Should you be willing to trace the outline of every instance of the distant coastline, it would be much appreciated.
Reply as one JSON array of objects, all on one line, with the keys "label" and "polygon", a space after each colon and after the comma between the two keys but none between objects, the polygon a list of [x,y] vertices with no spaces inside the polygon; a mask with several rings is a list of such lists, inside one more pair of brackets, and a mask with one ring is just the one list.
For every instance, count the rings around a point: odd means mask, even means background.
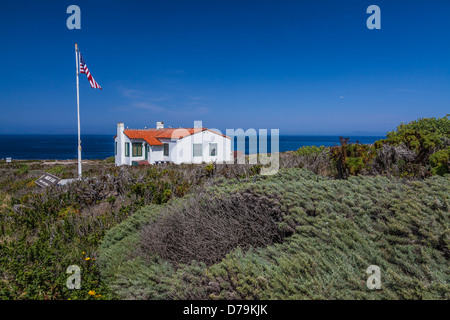
[{"label": "distant coastline", "polygon": [[[77,136],[69,134],[0,134],[0,159],[4,159],[8,157],[19,160],[71,160],[77,158]],[[82,158],[88,160],[105,159],[114,155],[114,144],[113,135],[97,134],[87,134],[82,136],[82,145],[83,149]],[[279,140],[279,151],[283,152],[296,150],[301,147],[306,146],[331,146],[339,144],[339,136],[286,135],[280,135]],[[378,140],[386,138],[384,136],[345,136],[349,137],[351,142],[359,141],[360,143],[371,144]],[[268,148],[267,152],[271,152],[270,145],[270,136],[268,139]],[[246,144],[246,154],[250,153]],[[235,143],[235,151],[239,147]]]}]

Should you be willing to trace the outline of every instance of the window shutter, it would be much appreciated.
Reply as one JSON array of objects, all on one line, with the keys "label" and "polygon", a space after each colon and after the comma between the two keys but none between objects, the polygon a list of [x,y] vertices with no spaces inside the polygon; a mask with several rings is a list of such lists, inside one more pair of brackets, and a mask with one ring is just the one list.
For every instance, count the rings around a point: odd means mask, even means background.
[{"label": "window shutter", "polygon": [[129,157],[130,151],[130,145],[127,141],[125,144],[125,156],[128,157]]}]

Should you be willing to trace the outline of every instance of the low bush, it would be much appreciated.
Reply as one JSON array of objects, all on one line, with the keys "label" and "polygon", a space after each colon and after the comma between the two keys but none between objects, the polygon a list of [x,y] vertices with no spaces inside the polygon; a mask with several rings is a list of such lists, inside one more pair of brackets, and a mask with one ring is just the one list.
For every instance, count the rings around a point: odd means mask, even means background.
[{"label": "low bush", "polygon": [[447,147],[447,148],[436,152],[430,156],[430,163],[432,168],[431,170],[432,174],[437,175],[435,174],[442,175],[443,175],[450,172],[449,170],[450,160],[450,147]]},{"label": "low bush", "polygon": [[104,163],[114,164],[115,162],[115,157],[113,156],[114,157],[109,157],[104,160],[106,162]]},{"label": "low bush", "polygon": [[56,176],[60,178],[61,179],[67,179],[72,177],[71,174],[71,173],[67,166],[61,165],[57,165],[50,168],[45,172],[47,172]]},{"label": "low bush", "polygon": [[28,165],[23,163],[24,164],[20,164],[18,169],[16,169],[15,173],[18,175],[23,175],[29,172],[30,168]]},{"label": "low bush", "polygon": [[[450,115],[439,118],[424,118],[412,121],[407,124],[401,123],[396,130],[387,133],[387,138],[379,141],[375,143],[375,148],[379,149],[384,145],[394,146],[411,151],[407,158],[405,158],[406,162],[401,171],[402,175],[417,177],[423,177],[432,174],[441,174],[445,173],[445,166],[439,167],[444,164],[435,165],[439,158],[445,156],[445,152],[440,152],[440,150],[444,150],[450,146]],[[433,154],[437,154],[433,158],[434,164],[431,163]]]},{"label": "low bush", "polygon": [[300,156],[310,157],[314,157],[317,156],[323,152],[325,148],[324,146],[319,146],[321,147],[315,146],[305,146],[296,150],[295,153],[296,154]]}]

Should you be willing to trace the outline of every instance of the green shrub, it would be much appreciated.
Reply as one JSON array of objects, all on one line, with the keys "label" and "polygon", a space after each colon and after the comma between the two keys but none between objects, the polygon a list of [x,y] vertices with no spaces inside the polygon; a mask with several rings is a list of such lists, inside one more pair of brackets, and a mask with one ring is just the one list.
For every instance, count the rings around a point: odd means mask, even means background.
[{"label": "green shrub", "polygon": [[361,144],[357,141],[356,143],[350,143],[349,138],[339,137],[341,146],[335,146],[330,148],[330,156],[336,168],[338,179],[346,178],[350,175],[357,175],[363,171],[369,169],[376,156],[376,152],[373,146]]},{"label": "green shrub", "polygon": [[421,118],[417,120],[412,121],[407,124],[403,123],[399,125],[395,131],[388,132],[387,135],[388,140],[398,137],[406,136],[411,130],[428,134],[435,134],[440,137],[446,136],[450,135],[450,115],[446,115],[445,117],[437,118]]},{"label": "green shrub", "polygon": [[26,164],[20,164],[18,169],[15,170],[16,174],[20,175],[24,175],[28,173],[30,169],[30,167]]},{"label": "green shrub", "polygon": [[205,170],[208,176],[212,176],[213,175],[215,170],[214,165],[215,164],[211,163],[205,166]]},{"label": "green shrub", "polygon": [[66,167],[62,165],[56,165],[58,166],[53,166],[53,167],[47,170],[47,172],[56,176],[60,178],[66,178],[67,176],[68,171]]},{"label": "green shrub", "polygon": [[362,157],[347,157],[345,164],[348,169],[350,173],[350,174],[355,175],[361,171],[364,165],[364,162]]},{"label": "green shrub", "polygon": [[104,160],[106,162],[104,163],[113,164],[115,163],[115,157],[113,156],[111,157],[109,157]]},{"label": "green shrub", "polygon": [[430,156],[430,163],[432,167],[431,171],[433,175],[443,175],[447,173],[449,173],[450,153],[450,147],[447,147],[447,148],[436,152]]},{"label": "green shrub", "polygon": [[295,155],[296,154],[300,156],[315,156],[320,154],[324,151],[325,147],[323,146],[318,147],[316,146],[303,146],[295,151]]},{"label": "green shrub", "polygon": [[423,118],[412,121],[407,124],[400,124],[395,131],[387,132],[387,139],[381,142],[393,145],[405,144],[409,149],[415,151],[417,155],[416,162],[425,163],[430,155],[445,146],[444,143],[450,139],[450,122],[449,115],[441,118]]}]

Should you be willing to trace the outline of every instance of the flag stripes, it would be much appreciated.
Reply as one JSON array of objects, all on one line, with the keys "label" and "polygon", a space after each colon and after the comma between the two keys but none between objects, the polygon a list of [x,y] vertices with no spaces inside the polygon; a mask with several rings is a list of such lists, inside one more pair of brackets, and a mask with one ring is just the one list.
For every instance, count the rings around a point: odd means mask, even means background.
[{"label": "flag stripes", "polygon": [[82,73],[86,74],[87,77],[91,86],[91,88],[95,88],[102,89],[100,85],[95,81],[86,64],[81,54],[81,52],[79,52],[80,64],[80,73]]}]

